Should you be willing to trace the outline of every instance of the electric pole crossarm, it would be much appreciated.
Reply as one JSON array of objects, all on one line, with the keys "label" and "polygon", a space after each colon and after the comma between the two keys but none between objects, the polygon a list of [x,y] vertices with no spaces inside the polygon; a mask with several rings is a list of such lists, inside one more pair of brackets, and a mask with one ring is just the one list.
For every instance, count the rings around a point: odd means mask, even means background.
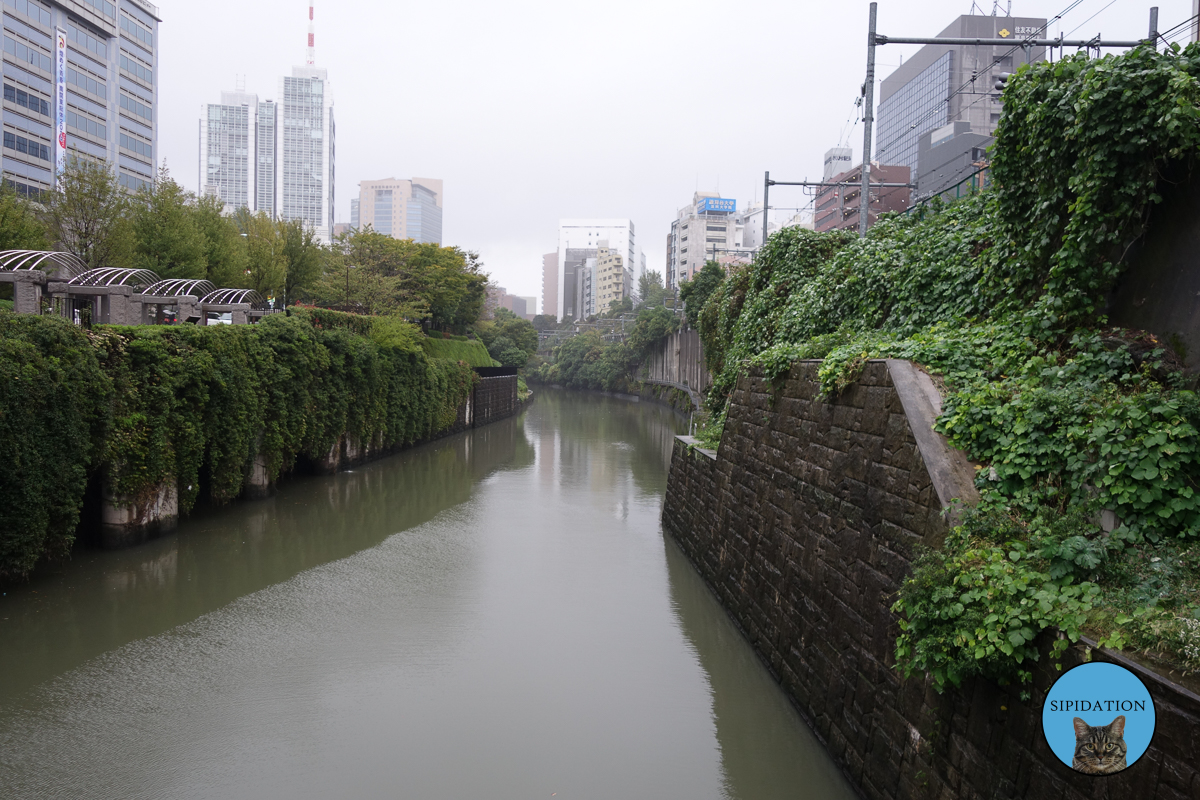
[{"label": "electric pole crossarm", "polygon": [[1122,41],[1106,41],[1097,39],[1085,40],[1039,39],[938,38],[890,37],[877,33],[874,38],[876,45],[897,44],[1005,46],[1060,47],[1087,47],[1096,48],[1100,47],[1129,48],[1138,46],[1150,40]]}]

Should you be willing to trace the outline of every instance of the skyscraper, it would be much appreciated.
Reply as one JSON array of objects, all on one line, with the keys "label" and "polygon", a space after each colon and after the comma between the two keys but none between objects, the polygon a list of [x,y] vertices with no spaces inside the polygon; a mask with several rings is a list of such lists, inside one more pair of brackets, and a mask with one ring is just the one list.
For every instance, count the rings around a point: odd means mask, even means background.
[{"label": "skyscraper", "polygon": [[442,179],[416,178],[407,180],[387,179],[360,182],[357,204],[357,218],[354,217],[355,209],[352,200],[352,222],[356,220],[362,226],[371,225],[375,231],[399,239],[412,239],[417,242],[441,244],[442,238],[442,213],[443,183]]},{"label": "skyscraper", "polygon": [[272,217],[276,215],[275,169],[276,131],[276,111],[274,101],[259,102],[257,95],[240,92],[222,92],[221,104],[206,104],[201,127],[201,152],[204,169],[203,194],[221,198],[228,212],[245,207],[253,211],[262,211]]},{"label": "skyscraper", "polygon": [[54,187],[55,173],[73,156],[113,163],[120,184],[132,191],[155,178],[157,134],[157,38],[160,19],[158,7],[144,0],[69,0],[4,0],[3,29],[3,147],[0,162],[4,177],[20,194],[37,196]]},{"label": "skyscraper", "polygon": [[312,25],[313,7],[310,1],[309,10],[308,58],[306,66],[293,68],[292,75],[281,77],[279,86],[281,142],[279,160],[280,218],[287,220],[300,219],[313,228],[318,239],[324,242],[330,241],[334,221],[336,133],[333,100],[327,70],[315,66],[315,43]]}]

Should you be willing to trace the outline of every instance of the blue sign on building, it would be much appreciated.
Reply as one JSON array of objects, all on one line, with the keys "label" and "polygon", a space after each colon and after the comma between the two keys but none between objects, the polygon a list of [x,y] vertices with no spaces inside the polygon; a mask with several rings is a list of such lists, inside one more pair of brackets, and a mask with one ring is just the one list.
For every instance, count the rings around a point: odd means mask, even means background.
[{"label": "blue sign on building", "polygon": [[736,199],[714,198],[704,198],[698,208],[698,213],[716,212],[731,213],[736,211]]}]

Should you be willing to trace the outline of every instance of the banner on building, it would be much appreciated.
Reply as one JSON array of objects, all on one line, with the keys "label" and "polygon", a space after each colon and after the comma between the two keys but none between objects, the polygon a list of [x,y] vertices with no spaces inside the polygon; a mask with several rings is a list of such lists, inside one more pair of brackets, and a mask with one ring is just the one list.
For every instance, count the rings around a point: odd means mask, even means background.
[{"label": "banner on building", "polygon": [[55,71],[55,94],[54,98],[55,110],[55,183],[57,184],[66,167],[67,119],[66,94],[67,63],[66,58],[67,36],[65,31],[58,27],[56,31]]}]

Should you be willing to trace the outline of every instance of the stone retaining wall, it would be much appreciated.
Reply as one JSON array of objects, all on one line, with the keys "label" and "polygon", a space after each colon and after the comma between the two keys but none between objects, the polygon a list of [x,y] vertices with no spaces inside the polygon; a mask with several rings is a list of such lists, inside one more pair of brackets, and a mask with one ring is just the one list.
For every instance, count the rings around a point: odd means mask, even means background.
[{"label": "stone retaining wall", "polygon": [[[742,376],[733,395],[719,454],[699,449],[685,436],[675,443],[662,526],[681,546],[858,791],[866,798],[1034,798],[1038,800],[1095,800],[1099,798],[1200,798],[1200,698],[1183,686],[1119,655],[1077,646],[1064,658],[1064,669],[1089,657],[1119,662],[1140,674],[1155,700],[1159,725],[1150,749],[1128,772],[1098,779],[1082,775],[1061,764],[1046,745],[1040,726],[1041,701],[1057,674],[1044,658],[1030,687],[1003,687],[979,679],[939,696],[921,679],[901,680],[893,665],[897,622],[889,609],[919,545],[939,546],[949,524],[945,511],[955,497],[973,501],[972,465],[930,428],[941,404],[930,379],[906,361],[872,361],[857,384],[832,403],[818,398],[817,362],[797,363],[777,394],[759,373]],[[1021,701],[1020,688],[1031,689],[1032,700]]]}]

